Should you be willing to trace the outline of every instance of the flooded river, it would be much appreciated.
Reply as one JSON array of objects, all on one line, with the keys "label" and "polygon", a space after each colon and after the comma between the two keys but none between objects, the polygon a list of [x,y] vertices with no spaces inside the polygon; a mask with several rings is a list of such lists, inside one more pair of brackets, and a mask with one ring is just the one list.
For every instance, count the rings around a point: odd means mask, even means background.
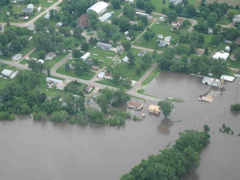
[{"label": "flooded river", "polygon": [[[142,121],[138,122],[128,120],[125,127],[85,127],[67,124],[58,124],[47,121],[34,121],[29,118],[20,118],[14,121],[4,121],[0,122],[0,175],[1,179],[8,180],[16,179],[21,180],[26,180],[30,179],[39,180],[47,179],[54,180],[73,180],[77,179],[90,180],[118,180],[123,173],[127,173],[131,168],[149,155],[158,153],[159,150],[165,148],[169,142],[173,142],[178,137],[178,133],[186,129],[193,129],[202,130],[203,124],[208,124],[211,129],[211,137],[210,144],[201,152],[201,165],[197,170],[187,175],[184,179],[189,180],[224,180],[229,179],[234,180],[238,180],[240,176],[240,158],[239,154],[240,146],[240,137],[235,136],[240,132],[240,116],[230,112],[230,105],[240,101],[240,80],[238,79],[233,83],[225,83],[226,90],[221,94],[216,93],[213,103],[206,103],[197,101],[197,97],[207,89],[207,85],[201,84],[201,78],[182,74],[161,73],[158,77],[153,80],[145,89],[145,93],[164,99],[168,96],[181,98],[185,102],[181,103],[175,103],[175,108],[170,117],[171,120],[162,118],[164,116],[154,117],[148,115],[147,110],[149,102],[144,104],[144,109],[140,112],[133,112],[128,109],[129,112],[139,116],[143,113],[147,114],[146,118]],[[233,136],[219,133],[219,129],[223,123],[231,127],[235,133]],[[134,99],[141,102],[143,101]]]}]

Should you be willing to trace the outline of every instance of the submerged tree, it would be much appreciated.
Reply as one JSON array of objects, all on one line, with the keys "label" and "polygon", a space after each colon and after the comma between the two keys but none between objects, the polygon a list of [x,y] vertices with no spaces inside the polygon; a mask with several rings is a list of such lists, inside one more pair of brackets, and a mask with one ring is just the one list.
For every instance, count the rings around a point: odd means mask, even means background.
[{"label": "submerged tree", "polygon": [[157,104],[160,106],[164,116],[167,117],[171,114],[172,110],[174,107],[174,106],[171,101],[167,100],[163,101],[161,101]]}]

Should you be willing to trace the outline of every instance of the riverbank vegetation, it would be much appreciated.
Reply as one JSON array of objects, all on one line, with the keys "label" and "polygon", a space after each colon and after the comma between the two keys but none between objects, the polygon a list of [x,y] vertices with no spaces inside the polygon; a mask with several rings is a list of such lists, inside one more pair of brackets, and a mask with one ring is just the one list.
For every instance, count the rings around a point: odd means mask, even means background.
[{"label": "riverbank vegetation", "polygon": [[132,168],[132,169],[129,173],[122,176],[120,180],[151,180],[155,179],[162,180],[170,179],[172,180],[176,179],[180,179],[183,175],[191,170],[196,169],[200,164],[200,158],[199,154],[200,154],[202,148],[209,142],[210,136],[205,130],[201,132],[193,130],[187,130],[179,134],[179,139],[177,139],[175,143],[172,147],[161,150],[161,153],[154,155],[150,155],[147,160],[142,160],[141,163]]}]

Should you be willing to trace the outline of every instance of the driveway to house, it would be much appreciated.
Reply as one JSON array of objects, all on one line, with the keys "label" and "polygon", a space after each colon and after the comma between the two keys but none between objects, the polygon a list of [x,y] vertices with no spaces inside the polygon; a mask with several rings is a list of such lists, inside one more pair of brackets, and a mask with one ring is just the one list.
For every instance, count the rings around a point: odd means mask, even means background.
[{"label": "driveway to house", "polygon": [[154,52],[155,51],[160,54],[163,52],[158,50],[157,50],[143,47],[134,45],[130,46],[135,49],[137,49],[145,51]]}]

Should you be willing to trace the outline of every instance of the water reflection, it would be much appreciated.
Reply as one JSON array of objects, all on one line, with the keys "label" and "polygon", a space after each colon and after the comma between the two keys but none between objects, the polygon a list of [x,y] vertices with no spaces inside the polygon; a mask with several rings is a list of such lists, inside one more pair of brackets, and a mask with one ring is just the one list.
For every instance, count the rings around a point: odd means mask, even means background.
[{"label": "water reflection", "polygon": [[158,126],[158,129],[160,133],[165,134],[169,134],[170,132],[171,127],[173,126],[173,121],[172,123],[171,119],[167,118],[163,118],[165,119],[161,120],[161,122]]}]

